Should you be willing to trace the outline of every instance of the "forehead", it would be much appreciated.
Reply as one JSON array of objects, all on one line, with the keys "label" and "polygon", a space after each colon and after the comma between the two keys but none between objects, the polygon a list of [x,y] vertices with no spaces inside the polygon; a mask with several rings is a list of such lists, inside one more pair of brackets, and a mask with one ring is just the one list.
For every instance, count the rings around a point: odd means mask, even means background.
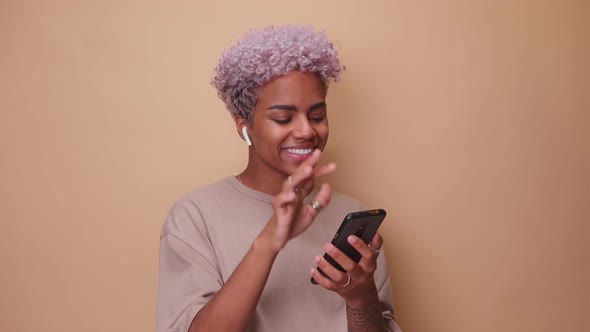
[{"label": "forehead", "polygon": [[322,88],[321,81],[315,73],[292,71],[285,75],[274,79],[266,83],[258,89],[257,104],[265,105],[278,103],[287,104],[295,104],[316,103],[324,100],[325,96]]}]

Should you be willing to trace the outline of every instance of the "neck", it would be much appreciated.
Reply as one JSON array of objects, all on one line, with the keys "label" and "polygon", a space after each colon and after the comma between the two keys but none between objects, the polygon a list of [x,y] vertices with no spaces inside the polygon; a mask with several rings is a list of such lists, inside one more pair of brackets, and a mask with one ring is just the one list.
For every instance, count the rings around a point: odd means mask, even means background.
[{"label": "neck", "polygon": [[272,195],[278,194],[282,190],[283,182],[287,180],[288,174],[283,173],[273,169],[271,170],[258,171],[248,165],[245,170],[238,175],[238,180],[246,186],[257,191]]}]

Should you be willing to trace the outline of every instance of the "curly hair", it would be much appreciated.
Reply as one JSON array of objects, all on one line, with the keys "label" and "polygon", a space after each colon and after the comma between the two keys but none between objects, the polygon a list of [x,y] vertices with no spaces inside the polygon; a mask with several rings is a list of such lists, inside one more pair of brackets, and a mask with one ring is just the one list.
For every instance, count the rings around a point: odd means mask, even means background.
[{"label": "curly hair", "polygon": [[341,72],[345,69],[341,64],[333,44],[323,33],[314,31],[312,27],[300,25],[285,25],[283,26],[273,26],[250,31],[239,40],[236,45],[224,51],[215,69],[216,74],[211,83],[217,90],[219,98],[222,99],[233,118],[240,117],[252,124],[252,115],[257,99],[257,89],[270,80],[296,70],[315,73],[320,81],[325,94],[329,84],[332,80],[339,81]]}]

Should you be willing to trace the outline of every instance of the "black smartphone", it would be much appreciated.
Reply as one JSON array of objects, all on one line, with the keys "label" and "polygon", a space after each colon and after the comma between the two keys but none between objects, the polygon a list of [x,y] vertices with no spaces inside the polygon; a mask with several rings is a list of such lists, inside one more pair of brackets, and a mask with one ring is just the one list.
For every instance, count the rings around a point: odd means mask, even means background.
[{"label": "black smartphone", "polygon": [[[331,242],[334,246],[338,248],[354,261],[358,263],[361,258],[361,254],[348,243],[347,238],[351,235],[355,235],[360,238],[366,243],[370,243],[384,219],[386,215],[386,211],[382,209],[372,209],[374,210],[369,210],[350,213],[345,217]],[[324,254],[324,258],[331,264],[339,270],[345,272],[343,268],[327,254]],[[318,284],[312,276],[311,281],[314,284]],[[325,276],[325,274],[318,267],[318,271]]]}]

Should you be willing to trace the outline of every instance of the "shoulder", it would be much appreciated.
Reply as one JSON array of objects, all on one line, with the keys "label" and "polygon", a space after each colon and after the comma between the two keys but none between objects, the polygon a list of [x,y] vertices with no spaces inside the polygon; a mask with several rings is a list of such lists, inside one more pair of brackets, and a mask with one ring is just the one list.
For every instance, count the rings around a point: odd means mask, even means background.
[{"label": "shoulder", "polygon": [[215,182],[193,190],[183,195],[173,203],[167,214],[162,230],[161,236],[168,234],[181,234],[186,233],[189,229],[205,231],[205,226],[203,218],[203,209],[210,205],[220,201],[222,197],[226,199],[232,191],[232,187],[227,180],[227,177]]},{"label": "shoulder", "polygon": [[217,181],[193,190],[184,194],[179,198],[175,204],[186,204],[186,202],[190,202],[197,203],[203,200],[207,200],[211,198],[211,197],[224,196],[233,191],[234,190],[230,182],[227,177]]},{"label": "shoulder", "polygon": [[330,206],[335,209],[343,209],[349,211],[349,212],[354,211],[359,211],[363,209],[363,203],[357,199],[348,195],[338,192],[333,192],[329,205]]}]

